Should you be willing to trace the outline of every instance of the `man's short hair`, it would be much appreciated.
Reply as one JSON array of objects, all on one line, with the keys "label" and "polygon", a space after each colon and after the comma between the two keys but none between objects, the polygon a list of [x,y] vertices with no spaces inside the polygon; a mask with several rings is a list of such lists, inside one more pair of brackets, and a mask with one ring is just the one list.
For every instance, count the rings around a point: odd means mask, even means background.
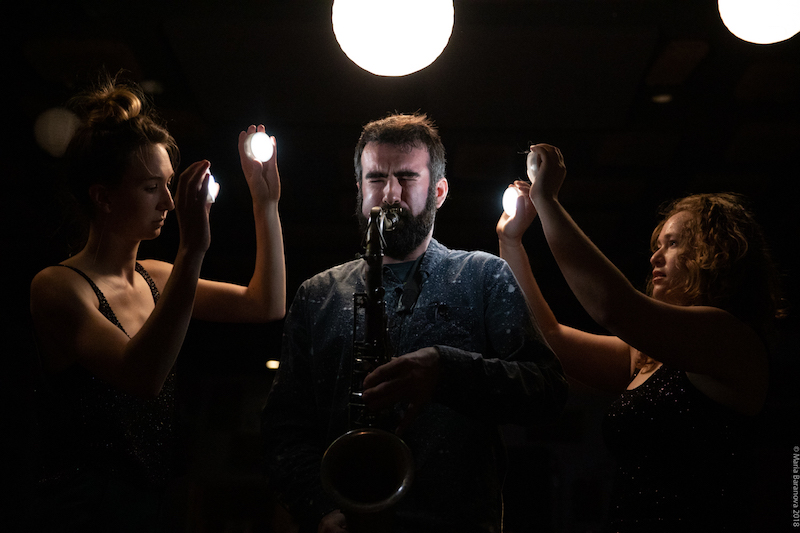
[{"label": "man's short hair", "polygon": [[445,177],[445,151],[437,129],[432,120],[424,114],[393,114],[381,119],[370,122],[363,129],[355,150],[354,160],[357,183],[361,183],[362,177],[362,163],[361,159],[365,146],[369,143],[388,144],[410,148],[427,148],[429,156],[428,166],[432,187],[440,179]]}]

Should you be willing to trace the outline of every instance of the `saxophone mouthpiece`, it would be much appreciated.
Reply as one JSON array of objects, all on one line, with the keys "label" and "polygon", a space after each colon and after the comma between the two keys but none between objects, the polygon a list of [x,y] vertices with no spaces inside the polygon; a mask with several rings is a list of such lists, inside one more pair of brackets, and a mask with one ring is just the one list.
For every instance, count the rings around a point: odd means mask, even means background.
[{"label": "saxophone mouthpiece", "polygon": [[400,217],[400,213],[402,208],[398,207],[393,207],[383,210],[384,216],[384,220],[383,231],[390,231],[394,230],[399,221]]}]

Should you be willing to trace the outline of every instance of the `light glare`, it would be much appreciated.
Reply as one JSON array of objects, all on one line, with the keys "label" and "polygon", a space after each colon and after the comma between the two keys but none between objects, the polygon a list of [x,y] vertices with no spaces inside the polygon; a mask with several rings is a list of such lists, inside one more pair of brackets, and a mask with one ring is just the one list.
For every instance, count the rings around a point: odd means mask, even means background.
[{"label": "light glare", "polygon": [[[403,76],[420,70],[431,64],[442,52],[447,45],[452,33],[454,14],[453,0],[335,0],[332,9],[332,23],[335,36],[345,54],[360,67],[374,74],[385,76]],[[413,32],[413,38],[404,38],[409,32]]]},{"label": "light glare", "polygon": [[757,44],[770,44],[789,39],[800,31],[800,0],[718,0],[718,7],[721,19],[730,32],[737,37],[745,41]]},{"label": "light glare", "polygon": [[248,136],[245,143],[245,151],[249,158],[264,162],[269,161],[274,153],[272,139],[264,132],[256,132]]},{"label": "light glare", "polygon": [[220,189],[220,185],[216,181],[213,175],[209,174],[208,187],[207,198],[207,202],[214,203]]},{"label": "light glare", "polygon": [[504,211],[509,217],[513,217],[516,212],[517,199],[521,196],[520,190],[516,187],[508,187],[503,194],[502,203]]}]

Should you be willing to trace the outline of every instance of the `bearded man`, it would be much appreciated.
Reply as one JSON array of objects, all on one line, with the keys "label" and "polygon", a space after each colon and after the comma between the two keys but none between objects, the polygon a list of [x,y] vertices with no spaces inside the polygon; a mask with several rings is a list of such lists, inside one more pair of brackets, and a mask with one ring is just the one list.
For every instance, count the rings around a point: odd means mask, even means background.
[{"label": "bearded man", "polygon": [[[451,250],[433,239],[435,217],[450,190],[445,174],[445,151],[435,125],[424,115],[395,114],[365,125],[355,151],[358,216],[365,230],[373,206],[398,214],[391,231],[386,231],[382,271],[389,345],[396,356],[363,379],[363,400],[372,413],[387,409],[399,412],[401,436],[411,452],[415,466],[414,479],[405,496],[393,507],[392,531],[399,533],[500,533],[502,529],[502,489],[506,467],[499,424],[535,425],[551,420],[563,410],[568,386],[558,361],[541,337],[512,272],[504,261],[488,253]],[[280,367],[267,400],[262,419],[268,482],[303,532],[335,533],[355,530],[346,511],[321,487],[320,460],[331,442],[347,431],[354,339],[353,294],[365,292],[366,261],[358,259],[322,272],[301,284],[286,319]]]}]

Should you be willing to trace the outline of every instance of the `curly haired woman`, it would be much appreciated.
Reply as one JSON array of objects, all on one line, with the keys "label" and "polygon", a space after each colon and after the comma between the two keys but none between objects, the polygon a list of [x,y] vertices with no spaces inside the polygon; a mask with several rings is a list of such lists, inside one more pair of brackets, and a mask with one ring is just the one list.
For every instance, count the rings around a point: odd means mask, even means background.
[{"label": "curly haired woman", "polygon": [[[746,528],[741,479],[751,429],[766,400],[769,374],[768,341],[771,322],[778,314],[777,277],[760,229],[740,197],[732,194],[693,195],[670,204],[652,235],[652,273],[647,294],[640,293],[582,232],[557,199],[566,171],[560,150],[548,144],[530,147],[540,166],[532,181],[511,184],[522,192],[514,217],[503,214],[497,226],[501,256],[508,261],[526,295],[543,334],[561,360],[567,374],[594,388],[621,393],[605,417],[603,435],[617,465],[611,512],[612,530],[621,532],[700,531],[738,531]],[[520,237],[538,214],[552,254],[575,296],[592,318],[612,335],[591,334],[559,323],[539,290]]]}]

